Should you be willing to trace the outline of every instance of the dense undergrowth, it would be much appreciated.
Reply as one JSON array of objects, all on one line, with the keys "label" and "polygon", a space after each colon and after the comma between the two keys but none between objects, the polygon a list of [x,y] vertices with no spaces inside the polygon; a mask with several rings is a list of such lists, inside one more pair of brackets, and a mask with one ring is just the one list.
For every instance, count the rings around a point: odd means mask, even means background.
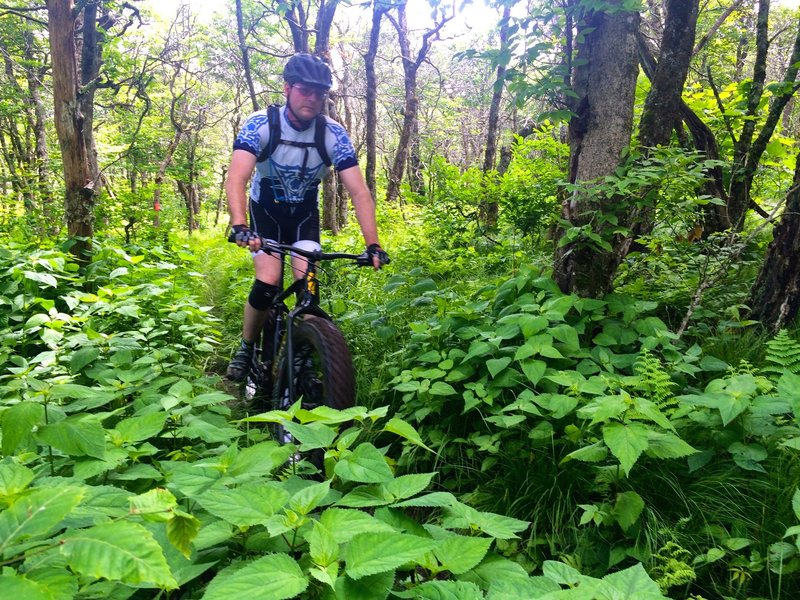
[{"label": "dense undergrowth", "polygon": [[[328,306],[356,350],[360,402],[367,407],[390,406],[390,413],[413,425],[434,454],[417,445],[391,452],[403,473],[438,473],[436,485],[475,507],[532,523],[517,539],[498,542],[498,551],[533,572],[554,560],[595,578],[639,563],[671,598],[791,598],[800,585],[800,464],[797,451],[800,446],[800,345],[793,331],[769,338],[740,316],[755,253],[745,249],[698,305],[682,338],[674,333],[708,267],[706,255],[717,251],[715,239],[701,244],[665,244],[643,262],[634,254],[620,276],[619,293],[599,301],[562,295],[547,275],[547,258],[525,252],[526,239],[510,237],[489,242],[469,230],[448,238],[427,219],[407,210],[402,231],[385,242],[395,261],[380,274],[337,270],[329,273]],[[358,237],[349,231],[328,243],[344,249],[357,249]]]},{"label": "dense undergrowth", "polygon": [[[560,560],[530,566],[513,549],[530,525],[525,521],[472,506],[442,485],[435,472],[398,470],[411,449],[429,446],[408,422],[377,402],[345,411],[293,409],[241,418],[213,372],[235,327],[219,319],[239,301],[247,268],[230,268],[239,258],[220,258],[231,250],[212,242],[197,253],[184,247],[97,245],[94,261],[84,274],[62,250],[9,242],[0,251],[0,437],[0,588],[5,596],[29,600],[81,598],[229,598],[244,594],[254,599],[311,598],[363,599],[456,597],[462,599],[554,598],[580,590],[582,598],[663,597],[640,563],[601,577],[587,574]],[[325,448],[325,473],[309,478],[310,465],[289,459],[298,451]],[[268,438],[263,422],[283,421],[298,439],[298,446],[281,446]],[[402,316],[384,316],[383,345],[404,337]],[[228,282],[208,280],[214,253],[230,273]],[[383,296],[360,297],[369,311],[386,312]],[[213,308],[199,299],[216,297],[228,299]],[[332,308],[359,312],[339,295],[345,306]]]},{"label": "dense undergrowth", "polygon": [[[344,414],[323,410],[252,415],[230,395],[218,377],[238,340],[241,310],[253,278],[249,257],[217,234],[169,244],[97,245],[93,262],[83,274],[63,250],[10,241],[0,251],[0,558],[0,588],[26,598],[228,598],[241,593],[257,598],[490,598],[684,598],[789,599],[800,586],[800,345],[794,331],[768,338],[739,315],[749,254],[742,252],[727,285],[711,288],[680,338],[675,333],[700,280],[710,244],[663,244],[643,260],[633,255],[621,273],[618,293],[597,301],[560,294],[547,274],[548,257],[530,252],[531,238],[493,233],[491,240],[468,226],[447,236],[448,223],[407,207],[382,216],[381,231],[394,262],[381,272],[338,265],[320,273],[325,309],[334,315],[352,347],[359,380],[359,407]],[[270,441],[263,423],[288,419],[302,449],[325,448],[326,472],[310,479],[311,466],[287,461],[296,451]],[[324,245],[344,251],[360,251],[361,240],[352,226]]]}]

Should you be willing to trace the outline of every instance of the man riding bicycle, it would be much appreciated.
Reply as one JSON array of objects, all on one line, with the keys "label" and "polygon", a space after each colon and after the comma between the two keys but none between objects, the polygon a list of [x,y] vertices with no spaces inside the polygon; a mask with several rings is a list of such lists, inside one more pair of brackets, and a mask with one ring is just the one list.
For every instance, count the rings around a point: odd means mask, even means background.
[{"label": "man riding bicycle", "polygon": [[[352,143],[343,127],[326,116],[320,117],[332,80],[330,68],[316,56],[298,52],[287,61],[283,72],[286,102],[280,108],[260,110],[249,116],[235,140],[225,188],[236,243],[252,251],[256,278],[245,305],[241,345],[228,366],[226,376],[233,381],[243,381],[249,369],[256,342],[268,316],[270,303],[277,292],[281,270],[280,258],[261,251],[260,237],[308,250],[320,250],[320,224],[318,202],[319,182],[329,173],[329,164],[334,167],[350,196],[370,256],[376,269],[389,260],[379,244],[373,199],[365,183]],[[302,277],[302,267],[297,257],[293,257],[294,278]],[[248,202],[245,186],[252,175]],[[245,222],[249,208],[249,227]],[[270,122],[271,115],[278,123]]]}]

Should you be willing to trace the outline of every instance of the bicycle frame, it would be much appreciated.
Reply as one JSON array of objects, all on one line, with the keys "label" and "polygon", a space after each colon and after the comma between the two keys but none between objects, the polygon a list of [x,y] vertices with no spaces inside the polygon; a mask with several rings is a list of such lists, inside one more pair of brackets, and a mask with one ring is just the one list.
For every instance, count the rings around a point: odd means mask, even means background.
[{"label": "bicycle frame", "polygon": [[[288,245],[275,243],[262,238],[262,248],[265,252],[279,256],[281,262],[279,282],[283,284],[286,265],[285,256],[292,254],[298,255],[306,260],[305,275],[280,291],[272,301],[272,307],[275,311],[275,326],[273,334],[272,355],[272,369],[278,369],[277,358],[281,350],[281,341],[285,344],[286,359],[285,363],[288,398],[288,405],[292,405],[296,399],[294,389],[294,379],[292,371],[294,364],[293,331],[296,320],[306,314],[312,314],[328,320],[333,320],[320,306],[319,282],[316,275],[318,262],[327,260],[342,259],[353,260],[359,266],[367,266],[373,263],[365,252],[359,255],[343,253],[324,253],[320,251],[307,251]],[[290,311],[285,302],[291,295],[295,295],[298,300]],[[273,381],[280,377],[280,373],[273,371]]]}]

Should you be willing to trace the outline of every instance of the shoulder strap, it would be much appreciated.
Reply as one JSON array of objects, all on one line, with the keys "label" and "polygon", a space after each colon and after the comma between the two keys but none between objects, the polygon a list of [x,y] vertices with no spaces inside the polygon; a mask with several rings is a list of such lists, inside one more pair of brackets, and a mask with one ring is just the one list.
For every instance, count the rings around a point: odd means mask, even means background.
[{"label": "shoulder strap", "polygon": [[267,112],[270,134],[268,143],[262,150],[257,158],[257,162],[262,162],[268,159],[280,143],[301,147],[316,147],[321,159],[325,165],[329,167],[332,165],[332,161],[327,151],[325,143],[325,139],[327,124],[325,116],[321,114],[317,116],[315,123],[314,143],[310,144],[301,142],[295,142],[281,139],[281,128],[279,106],[274,104],[269,106]]},{"label": "shoulder strap", "polygon": [[325,140],[327,126],[327,122],[326,118],[323,114],[319,114],[316,119],[315,130],[315,144],[321,159],[328,168],[332,165],[332,161],[326,149]]},{"label": "shoulder strap", "polygon": [[267,114],[269,127],[269,140],[267,144],[260,153],[257,158],[257,162],[262,162],[268,159],[274,151],[277,146],[281,143],[281,128],[279,106],[275,104],[270,104],[267,110]]}]

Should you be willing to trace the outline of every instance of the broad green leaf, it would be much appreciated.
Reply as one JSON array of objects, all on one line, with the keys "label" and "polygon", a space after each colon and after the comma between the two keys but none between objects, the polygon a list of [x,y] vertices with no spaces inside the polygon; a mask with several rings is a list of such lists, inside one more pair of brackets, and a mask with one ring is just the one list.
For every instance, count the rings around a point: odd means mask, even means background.
[{"label": "broad green leaf", "polygon": [[508,366],[512,361],[512,357],[503,357],[496,359],[491,359],[486,362],[486,366],[493,379]]},{"label": "broad green leaf", "polygon": [[219,572],[208,586],[201,600],[227,600],[236,599],[259,600],[286,600],[297,596],[307,589],[309,581],[296,561],[286,554],[272,554],[248,563],[240,568],[229,568]]},{"label": "broad green leaf", "polygon": [[394,417],[387,421],[383,429],[383,430],[400,436],[412,443],[425,449],[434,452],[429,447],[425,445],[416,429],[411,425],[405,421],[396,417]]},{"label": "broad green leaf", "polygon": [[524,360],[519,364],[522,370],[532,385],[537,385],[544,375],[547,368],[547,363],[539,360]]},{"label": "broad green leaf", "polygon": [[318,522],[331,532],[337,543],[344,543],[349,541],[358,534],[367,533],[380,533],[393,531],[392,527],[363,511],[338,508],[333,507],[324,511]]},{"label": "broad green leaf", "polygon": [[528,338],[547,328],[548,324],[548,320],[544,317],[540,315],[534,315],[524,314],[520,316],[519,324],[524,338]]},{"label": "broad green leaf", "polygon": [[580,350],[580,344],[577,332],[574,327],[563,324],[548,329],[548,333],[564,345],[564,347],[568,352],[573,353]]},{"label": "broad green leaf", "polygon": [[368,486],[358,486],[343,496],[335,505],[356,508],[365,508],[383,506],[392,503],[392,498],[387,496],[383,487],[378,485],[372,485]]},{"label": "broad green leaf", "polygon": [[196,415],[188,414],[184,419],[185,425],[177,429],[176,433],[178,437],[185,437],[191,439],[199,439],[205,442],[215,444],[227,444],[233,439],[244,434],[243,432],[232,427],[218,426],[202,417]]},{"label": "broad green leaf", "polygon": [[295,512],[301,515],[307,515],[318,506],[328,495],[330,491],[330,479],[323,482],[310,485],[295,493],[289,501],[289,507]]},{"label": "broad green leaf", "polygon": [[445,382],[441,381],[435,381],[431,386],[429,391],[431,395],[438,396],[447,396],[454,395],[457,393],[453,386]]},{"label": "broad green leaf", "polygon": [[491,345],[483,341],[473,341],[466,355],[462,360],[462,362],[467,362],[474,358],[480,358],[491,355],[494,349]]},{"label": "broad green leaf", "polygon": [[202,467],[192,463],[176,461],[162,461],[161,468],[165,473],[168,488],[190,497],[200,494],[217,483],[221,476],[220,472],[212,468]]},{"label": "broad green leaf", "polygon": [[172,511],[177,507],[177,501],[174,495],[167,490],[162,488],[154,488],[145,493],[136,496],[130,497],[130,510],[131,514],[141,516],[147,520],[159,522],[166,522],[172,518]]},{"label": "broad green leaf", "polygon": [[417,536],[398,533],[364,533],[354,537],[349,543],[346,550],[346,572],[349,577],[357,579],[367,576],[394,570],[404,564],[418,560],[426,553],[434,548],[438,544],[434,540],[423,538]]},{"label": "broad green leaf", "polygon": [[139,524],[126,521],[115,521],[97,525],[88,529],[72,531],[63,537],[60,549],[72,570],[83,575],[97,579],[117,580],[130,585],[176,589],[177,584],[169,569],[161,547],[146,528]]},{"label": "broad green leaf", "polygon": [[100,423],[87,419],[82,416],[75,416],[56,423],[40,427],[36,435],[39,440],[71,456],[90,456],[101,459],[105,457],[105,431]]},{"label": "broad green leaf", "polygon": [[283,425],[288,432],[300,443],[301,450],[305,451],[315,449],[326,448],[331,446],[336,436],[336,430],[321,423],[313,423],[306,425],[293,422],[285,422]]},{"label": "broad green leaf", "polygon": [[647,449],[650,429],[641,424],[633,422],[624,424],[620,423],[611,423],[603,426],[603,438],[605,443],[620,463],[627,475],[640,456],[643,451]]},{"label": "broad green leaf", "polygon": [[484,596],[479,587],[474,583],[462,581],[427,581],[416,587],[410,593],[414,596],[407,596],[403,594],[394,594],[401,598],[412,598],[415,600],[483,600]]},{"label": "broad green leaf", "polygon": [[800,487],[798,487],[795,492],[792,499],[792,507],[795,515],[798,520],[800,520]]},{"label": "broad green leaf", "polygon": [[549,598],[548,594],[555,593],[560,593],[561,587],[550,579],[540,576],[538,577],[531,577],[526,580],[516,579],[509,581],[500,580],[492,582],[485,600],[513,600],[543,598]]},{"label": "broad green leaf", "polygon": [[73,354],[70,360],[70,372],[74,374],[78,373],[86,366],[94,361],[100,354],[100,349],[93,347],[86,347],[80,349]]},{"label": "broad green leaf", "polygon": [[170,519],[166,526],[166,532],[170,543],[184,555],[188,560],[192,551],[192,542],[197,536],[201,527],[201,522],[195,517],[180,510],[176,510],[172,519]]},{"label": "broad green leaf", "polygon": [[458,580],[470,581],[476,584],[483,590],[488,590],[494,584],[501,582],[509,584],[517,583],[524,584],[528,582],[529,578],[528,574],[520,564],[497,555],[489,553],[480,564],[473,569],[459,576]]},{"label": "broad green leaf", "polygon": [[444,510],[448,515],[443,522],[444,527],[450,529],[477,529],[492,537],[500,539],[514,539],[520,537],[516,535],[528,528],[529,522],[489,512],[482,512],[458,502]]},{"label": "broad green leaf", "polygon": [[649,576],[641,564],[637,564],[622,571],[610,574],[603,577],[597,596],[598,600],[627,600],[635,598],[639,600],[661,600],[666,598],[661,592],[658,585]]},{"label": "broad green leaf", "polygon": [[335,600],[386,600],[394,584],[395,574],[394,570],[389,572],[380,573],[355,580],[347,576],[340,577],[336,582],[335,589],[336,593]]},{"label": "broad green leaf", "polygon": [[644,501],[639,494],[633,491],[626,491],[617,495],[616,501],[613,510],[613,516],[622,529],[626,531],[638,520],[645,505]]},{"label": "broad green leaf", "polygon": [[23,575],[12,574],[0,575],[0,591],[2,591],[3,598],[22,600],[53,600],[54,596],[44,583],[29,579]]},{"label": "broad green leaf", "polygon": [[574,586],[581,582],[584,577],[578,570],[571,566],[559,561],[548,560],[543,563],[542,570],[543,576],[561,585]]},{"label": "broad green leaf", "polygon": [[591,419],[591,424],[604,423],[615,419],[624,413],[628,409],[628,405],[626,395],[622,394],[611,396],[605,395],[595,398],[579,409],[576,414],[581,418],[586,419]]},{"label": "broad green leaf", "polygon": [[35,477],[35,472],[24,466],[11,462],[8,461],[0,463],[0,500],[9,506],[16,498],[20,494],[28,487]]},{"label": "broad green leaf", "polygon": [[385,490],[396,500],[402,500],[414,496],[428,487],[435,473],[427,473],[423,474],[411,474],[400,476],[385,484]]},{"label": "broad green leaf", "polygon": [[457,575],[465,573],[480,563],[486,555],[493,541],[493,538],[471,537],[453,534],[440,540],[439,543],[433,551],[443,568]]},{"label": "broad green leaf", "polygon": [[117,423],[115,429],[120,435],[123,442],[128,443],[146,440],[157,436],[162,430],[168,416],[166,412],[156,412],[151,414],[124,419]]},{"label": "broad green leaf", "polygon": [[59,286],[56,278],[52,275],[45,273],[36,272],[32,271],[24,271],[24,276],[25,278],[47,286],[55,288]]},{"label": "broad green leaf", "polygon": [[277,512],[282,510],[289,497],[288,493],[276,484],[266,483],[246,483],[241,486],[232,489],[221,487],[216,487],[208,489],[193,497],[202,507],[215,516],[239,527],[245,527],[264,523]]},{"label": "broad green leaf", "polygon": [[41,404],[34,402],[21,402],[12,406],[0,414],[0,428],[2,432],[2,444],[0,448],[4,456],[12,456],[20,446],[30,449],[34,448],[33,428],[44,421],[44,408]]},{"label": "broad green leaf", "polygon": [[284,464],[294,451],[289,445],[281,445],[274,441],[266,441],[239,450],[228,469],[226,474],[232,477],[257,478],[270,473],[276,468]]},{"label": "broad green leaf", "polygon": [[570,453],[563,458],[561,464],[573,459],[592,463],[603,461],[608,456],[608,449],[603,442],[596,442],[590,445],[580,448]]},{"label": "broad green leaf", "polygon": [[52,534],[63,520],[83,499],[85,492],[84,488],[72,485],[62,485],[58,487],[45,487],[34,489],[28,494],[18,499],[7,509],[0,513],[0,556],[5,549],[16,543],[32,538],[41,538]]},{"label": "broad green leaf", "polygon": [[310,532],[306,533],[306,539],[309,544],[309,551],[311,558],[316,565],[325,568],[332,564],[336,563],[339,557],[339,546],[334,536],[331,531],[319,522],[315,521]]},{"label": "broad green leaf", "polygon": [[665,459],[672,458],[680,458],[694,454],[698,451],[697,450],[673,433],[653,431],[648,431],[648,446],[645,451],[648,456]]},{"label": "broad green leaf", "polygon": [[361,443],[353,452],[345,451],[334,468],[335,473],[344,480],[365,483],[379,483],[388,482],[393,478],[393,474],[384,457],[376,447],[369,443]]},{"label": "broad green leaf", "polygon": [[394,506],[399,507],[425,507],[429,508],[436,507],[449,507],[459,504],[454,495],[448,492],[432,492],[425,495],[396,503]]},{"label": "broad green leaf", "polygon": [[795,374],[788,371],[784,371],[779,380],[777,386],[778,395],[783,399],[789,401],[796,420],[800,424],[800,374]]},{"label": "broad green leaf", "polygon": [[[328,586],[333,590],[335,588],[336,580],[338,579],[339,565],[337,561],[324,568],[313,566],[308,569],[308,574],[315,579]],[[323,596],[323,598],[331,596]],[[326,592],[330,592],[328,589]]]},{"label": "broad green leaf", "polygon": [[726,426],[731,423],[734,419],[746,410],[751,405],[751,397],[746,395],[741,395],[726,394],[721,402],[717,406],[724,425]]}]

